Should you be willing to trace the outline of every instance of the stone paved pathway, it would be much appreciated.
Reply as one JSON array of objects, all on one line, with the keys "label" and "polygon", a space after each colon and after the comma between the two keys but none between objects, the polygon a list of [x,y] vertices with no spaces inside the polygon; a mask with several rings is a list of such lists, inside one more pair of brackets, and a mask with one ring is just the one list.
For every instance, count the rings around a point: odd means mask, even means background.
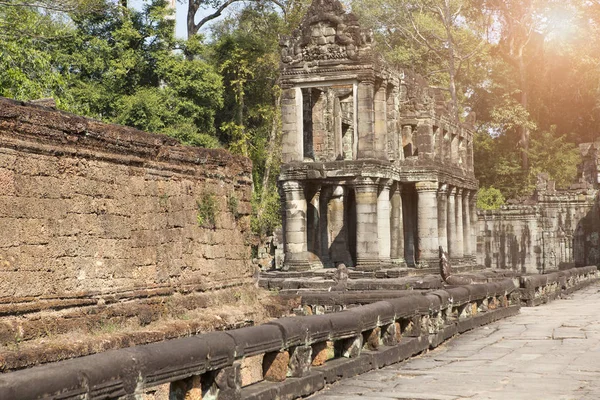
[{"label": "stone paved pathway", "polygon": [[600,400],[600,284],[595,284],[574,294],[570,298],[533,308],[521,308],[521,314],[472,331],[447,342],[438,348],[416,358],[337,383],[313,396],[312,400],[324,400],[417,399],[422,400],[489,399],[526,400],[545,399],[575,399]]}]

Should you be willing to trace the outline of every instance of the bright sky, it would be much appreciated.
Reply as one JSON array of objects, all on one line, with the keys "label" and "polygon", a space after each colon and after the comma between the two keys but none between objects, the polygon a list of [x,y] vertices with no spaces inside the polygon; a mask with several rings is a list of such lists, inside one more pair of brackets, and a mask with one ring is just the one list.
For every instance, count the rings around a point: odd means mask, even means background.
[{"label": "bright sky", "polygon": [[[187,1],[183,4],[176,2],[176,36],[179,38],[186,38],[187,36],[186,30],[187,8]],[[130,7],[137,9],[141,9],[142,5],[144,4],[144,0],[129,0],[128,3]]]}]

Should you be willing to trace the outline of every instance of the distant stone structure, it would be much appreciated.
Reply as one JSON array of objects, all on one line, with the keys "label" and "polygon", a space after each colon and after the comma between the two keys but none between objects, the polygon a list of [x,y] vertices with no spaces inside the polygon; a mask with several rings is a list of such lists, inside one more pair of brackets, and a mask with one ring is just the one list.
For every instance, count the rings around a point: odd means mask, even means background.
[{"label": "distant stone structure", "polygon": [[477,185],[473,171],[473,133],[469,125],[459,123],[441,92],[428,87],[423,78],[407,70],[395,70],[387,66],[374,51],[371,33],[361,28],[355,15],[346,12],[338,0],[314,0],[297,31],[281,41],[281,68],[283,136],[283,164],[279,180],[284,212],[284,269],[299,271],[342,264],[361,270],[375,270],[392,265],[415,267],[438,267],[438,246],[448,249],[453,264],[475,261],[475,196]]},{"label": "distant stone structure", "polygon": [[521,202],[510,201],[507,205],[498,210],[488,211],[479,210],[478,242],[477,246],[478,262],[488,267],[513,270],[523,273],[542,273],[566,268],[600,264],[600,206],[598,200],[600,161],[598,154],[600,142],[580,144],[582,161],[579,167],[578,181],[567,190],[557,190],[554,183],[544,173],[539,176],[536,190],[532,197]]}]

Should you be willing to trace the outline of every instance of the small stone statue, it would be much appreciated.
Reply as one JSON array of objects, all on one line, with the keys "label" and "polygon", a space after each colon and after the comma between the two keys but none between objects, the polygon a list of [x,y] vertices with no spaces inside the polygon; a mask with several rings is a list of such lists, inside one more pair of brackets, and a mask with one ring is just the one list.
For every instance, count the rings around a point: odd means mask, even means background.
[{"label": "small stone statue", "polygon": [[348,270],[344,263],[339,263],[333,277],[335,285],[332,289],[338,291],[343,291],[347,290],[347,283],[349,276]]},{"label": "small stone statue", "polygon": [[440,268],[440,273],[442,278],[444,282],[450,285],[464,285],[473,283],[473,279],[468,278],[464,277],[452,276],[452,271],[450,262],[448,258],[448,254],[443,250],[442,246],[439,246]]}]

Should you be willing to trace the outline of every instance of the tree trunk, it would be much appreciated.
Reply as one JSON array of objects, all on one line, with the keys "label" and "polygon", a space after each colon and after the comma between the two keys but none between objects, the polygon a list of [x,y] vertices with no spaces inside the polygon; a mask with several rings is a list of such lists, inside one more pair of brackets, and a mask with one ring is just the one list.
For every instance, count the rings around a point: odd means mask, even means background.
[{"label": "tree trunk", "polygon": [[[521,92],[521,97],[520,102],[522,107],[526,110],[528,109],[528,89],[526,71],[526,67],[523,54],[523,47],[520,47],[518,54],[519,78],[519,84]],[[528,153],[530,134],[529,128],[526,126],[520,126],[520,139],[522,170],[526,173],[529,169],[529,164]]]},{"label": "tree trunk", "polygon": [[445,10],[444,11],[445,14],[443,20],[447,35],[448,55],[449,91],[450,91],[452,107],[452,113],[457,121],[459,118],[459,111],[456,84],[456,75],[455,56],[453,39],[451,29],[452,18],[449,1],[447,0],[444,3]]},{"label": "tree trunk", "polygon": [[260,222],[266,206],[266,193],[269,188],[270,177],[270,173],[275,155],[275,151],[279,148],[279,142],[278,138],[280,114],[280,107],[281,95],[279,94],[275,100],[271,131],[269,135],[268,146],[265,162],[265,168],[262,180],[260,195],[260,201],[257,213],[257,218]]},{"label": "tree trunk", "polygon": [[198,29],[195,23],[195,17],[199,7],[199,3],[195,0],[188,0],[187,24],[187,40],[191,37],[196,34]]}]

